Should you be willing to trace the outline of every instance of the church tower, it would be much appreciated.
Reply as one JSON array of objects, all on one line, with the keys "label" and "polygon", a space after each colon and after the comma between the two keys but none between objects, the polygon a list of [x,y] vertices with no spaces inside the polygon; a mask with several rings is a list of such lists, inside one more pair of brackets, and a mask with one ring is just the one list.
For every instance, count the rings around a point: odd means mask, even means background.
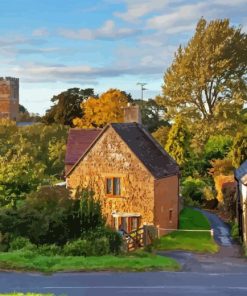
[{"label": "church tower", "polygon": [[18,78],[6,77],[0,77],[0,119],[5,118],[16,121],[18,120],[19,108],[19,80]]}]

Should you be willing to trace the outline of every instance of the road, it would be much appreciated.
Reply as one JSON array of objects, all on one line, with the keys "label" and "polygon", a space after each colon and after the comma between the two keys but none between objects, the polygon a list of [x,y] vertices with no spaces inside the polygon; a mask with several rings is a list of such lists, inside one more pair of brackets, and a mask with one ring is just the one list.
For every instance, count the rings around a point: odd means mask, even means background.
[{"label": "road", "polygon": [[197,296],[230,296],[237,295],[242,296],[247,296],[247,288],[246,273],[205,273],[183,272],[158,272],[136,273],[110,273],[106,272],[102,273],[58,273],[52,276],[48,276],[37,274],[9,273],[2,272],[0,275],[0,292],[7,292],[14,291],[25,292],[29,291],[34,292],[41,292],[45,293],[52,292],[56,295],[80,296],[85,295],[99,296],[124,295],[155,295],[178,296],[182,295]]}]

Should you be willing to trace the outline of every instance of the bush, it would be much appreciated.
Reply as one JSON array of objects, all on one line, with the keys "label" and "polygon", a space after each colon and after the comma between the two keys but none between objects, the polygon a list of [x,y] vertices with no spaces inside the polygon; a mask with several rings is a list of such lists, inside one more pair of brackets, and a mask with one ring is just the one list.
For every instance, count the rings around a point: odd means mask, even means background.
[{"label": "bush", "polygon": [[9,248],[10,251],[22,250],[23,249],[31,251],[35,250],[38,248],[33,244],[32,244],[28,238],[22,237],[17,237],[10,241]]},{"label": "bush", "polygon": [[0,231],[0,252],[4,252],[8,251],[9,247],[9,245],[10,235],[8,233],[2,234]]},{"label": "bush", "polygon": [[105,220],[102,214],[100,203],[94,199],[92,193],[86,189],[79,193],[78,194],[76,199],[70,199],[70,193],[66,188],[60,187],[46,187],[42,187],[38,192],[30,194],[27,199],[20,204],[16,209],[0,209],[0,232],[4,234],[6,233],[10,233],[17,237],[20,236],[29,238],[31,242],[37,245],[52,244],[64,245],[67,241],[79,238],[85,233],[92,231],[99,227],[103,228],[105,224]]},{"label": "bush", "polygon": [[238,240],[239,238],[239,227],[237,223],[232,223],[231,228],[231,235],[234,240]]},{"label": "bush", "polygon": [[195,206],[201,204],[203,201],[203,188],[206,187],[206,183],[203,181],[199,179],[195,179],[191,177],[189,177],[185,179],[182,184],[182,197],[183,195],[185,205],[190,206]]},{"label": "bush", "polygon": [[107,237],[103,237],[96,239],[93,242],[92,240],[80,239],[70,242],[66,243],[66,244],[63,249],[63,254],[66,256],[101,256],[106,255],[110,253],[109,241]]},{"label": "bush", "polygon": [[115,254],[119,254],[122,244],[122,237],[119,233],[112,229],[108,227],[99,227],[92,231],[88,232],[83,234],[82,237],[85,239],[92,240],[90,241],[95,241],[100,238],[107,238],[109,245],[110,253]]},{"label": "bush", "polygon": [[76,240],[71,242],[67,242],[65,246],[63,248],[63,254],[66,256],[87,256],[94,255],[93,252],[93,246],[91,241],[88,241],[84,239],[78,239]]},{"label": "bush", "polygon": [[110,253],[110,248],[109,239],[106,237],[102,237],[97,239],[93,242],[93,249],[94,255],[99,256],[106,255]]},{"label": "bush", "polygon": [[44,245],[39,246],[37,251],[40,255],[51,256],[59,255],[63,252],[62,251],[61,247],[60,247],[55,244],[51,244],[51,245],[46,244]]}]

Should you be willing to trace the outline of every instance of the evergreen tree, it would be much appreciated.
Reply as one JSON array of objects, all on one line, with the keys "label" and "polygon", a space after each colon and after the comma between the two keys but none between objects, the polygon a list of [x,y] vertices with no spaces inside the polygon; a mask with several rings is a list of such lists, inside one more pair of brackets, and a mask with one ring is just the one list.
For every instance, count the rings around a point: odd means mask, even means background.
[{"label": "evergreen tree", "polygon": [[165,148],[168,153],[174,158],[179,165],[184,165],[187,160],[189,156],[189,145],[190,147],[189,138],[189,133],[187,129],[186,125],[182,117],[178,116],[175,121],[175,122],[171,128],[168,135],[168,139]]}]

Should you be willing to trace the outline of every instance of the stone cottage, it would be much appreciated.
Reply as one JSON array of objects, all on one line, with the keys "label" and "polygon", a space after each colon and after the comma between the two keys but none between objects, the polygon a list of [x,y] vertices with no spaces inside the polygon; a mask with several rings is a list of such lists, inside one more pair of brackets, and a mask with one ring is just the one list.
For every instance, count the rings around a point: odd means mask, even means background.
[{"label": "stone cottage", "polygon": [[246,159],[239,168],[235,170],[235,180],[236,178],[238,184],[237,191],[237,202],[238,202],[237,206],[238,212],[238,216],[239,234],[245,244],[247,243],[247,161]]},{"label": "stone cottage", "polygon": [[[124,229],[129,232],[145,224],[158,226],[163,229],[177,229],[178,224],[179,198],[179,168],[177,164],[168,154],[153,138],[140,123],[132,122],[127,122],[123,123],[114,123],[107,125],[103,130],[79,130],[71,129],[68,138],[68,146],[66,158],[67,169],[66,182],[68,188],[73,189],[86,187],[93,190],[96,198],[99,198],[102,204],[102,210],[107,219],[108,224],[117,229],[121,226]],[[126,121],[135,121],[126,110]],[[81,144],[76,145],[76,137]],[[135,113],[131,107],[130,111]],[[79,152],[82,153],[78,158]]]}]

